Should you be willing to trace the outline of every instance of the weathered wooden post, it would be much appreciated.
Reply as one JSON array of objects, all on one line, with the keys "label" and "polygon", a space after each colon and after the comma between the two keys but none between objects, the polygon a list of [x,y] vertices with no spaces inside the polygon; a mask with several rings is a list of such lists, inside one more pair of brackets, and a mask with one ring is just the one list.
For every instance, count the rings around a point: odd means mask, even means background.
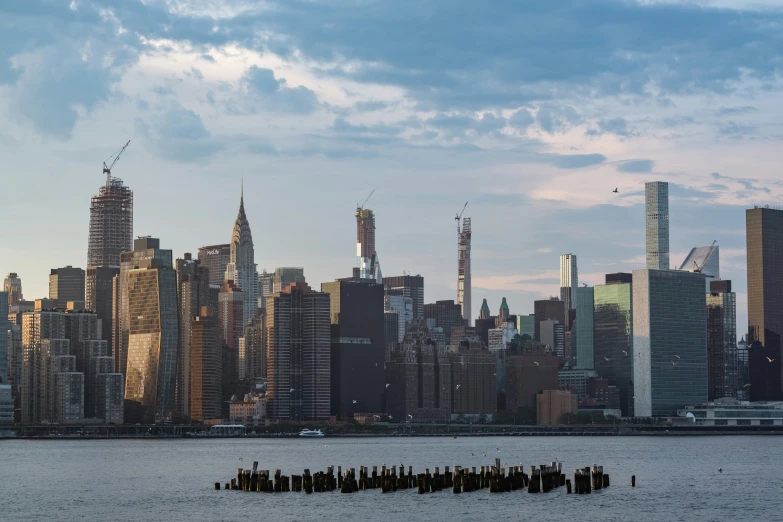
[{"label": "weathered wooden post", "polygon": [[604,474],[603,477],[603,482],[602,487],[605,488],[609,487],[610,485],[610,481],[609,476],[608,474]]},{"label": "weathered wooden post", "polygon": [[631,479],[631,486],[634,487],[636,486],[636,478],[634,474]]},{"label": "weathered wooden post", "polygon": [[458,494],[462,492],[459,467],[455,465],[453,473],[452,482],[453,493]]},{"label": "weathered wooden post", "polygon": [[568,495],[572,493],[572,487],[571,480],[569,479],[567,480],[565,480],[566,491]]},{"label": "weathered wooden post", "polygon": [[214,489],[216,490],[220,490],[220,483],[218,482],[217,481],[214,485]]}]

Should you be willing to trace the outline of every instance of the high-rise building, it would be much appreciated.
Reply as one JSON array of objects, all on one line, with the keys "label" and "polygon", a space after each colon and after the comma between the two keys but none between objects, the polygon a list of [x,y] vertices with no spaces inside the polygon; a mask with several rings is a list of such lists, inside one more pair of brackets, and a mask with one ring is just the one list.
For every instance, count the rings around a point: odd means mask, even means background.
[{"label": "high-rise building", "polygon": [[575,331],[576,329],[577,364],[577,368],[582,369],[594,369],[594,287],[578,287],[577,292],[576,320]]},{"label": "high-rise building", "polygon": [[448,360],[451,366],[452,402],[452,414],[461,415],[494,415],[497,410],[497,380],[498,357],[494,354],[484,349],[477,343],[463,342],[456,350],[448,352]]},{"label": "high-rise building", "polygon": [[669,217],[668,182],[646,182],[645,187],[646,245],[646,268],[657,270],[668,270],[670,266],[669,261]]},{"label": "high-rise building", "polygon": [[450,342],[451,336],[451,328],[457,326],[466,326],[466,321],[463,316],[464,308],[458,303],[456,303],[452,300],[442,300],[435,303],[430,303],[425,305],[424,310],[425,318],[430,328],[435,327],[442,328],[447,342]]},{"label": "high-rise building", "polygon": [[239,342],[244,334],[244,309],[245,303],[244,294],[232,280],[226,280],[221,287],[218,299],[218,327],[223,356],[222,368],[223,374],[222,378],[224,409],[227,409],[227,402],[236,391],[236,386],[239,379]]},{"label": "high-rise building", "polygon": [[[269,298],[267,304],[266,328],[267,336],[267,368],[269,407],[269,418],[287,420],[323,420],[329,418],[330,402],[330,353],[329,296],[322,292],[312,291],[306,283],[293,283],[282,292]],[[353,374],[351,378],[361,380],[360,374]]]},{"label": "high-rise building", "polygon": [[137,267],[127,271],[127,297],[129,316],[127,364],[125,399],[131,402],[135,411],[132,416],[147,422],[157,419],[168,419],[174,414],[177,373],[177,355],[179,340],[177,293],[177,275],[169,260],[153,258],[138,261]]},{"label": "high-rise building", "polygon": [[9,273],[7,277],[4,279],[3,290],[8,294],[7,298],[8,302],[9,312],[10,314],[11,309],[19,304],[19,302],[23,301],[22,286],[21,278],[19,277],[17,273]]},{"label": "high-rise building", "polygon": [[504,365],[506,398],[506,411],[516,412],[520,409],[533,408],[536,403],[536,394],[545,389],[558,389],[558,372],[559,362],[554,352],[539,344],[531,343],[511,352],[506,356]]},{"label": "high-rise building", "polygon": [[0,292],[0,385],[7,385],[9,380],[9,361],[11,357],[9,353],[9,338],[11,325],[8,320],[8,307],[9,298],[7,292]]},{"label": "high-rise building", "polygon": [[719,246],[715,243],[710,246],[694,247],[690,252],[681,265],[679,269],[692,272],[698,272],[705,275],[707,287],[705,292],[710,293],[710,286],[711,282],[720,279],[719,252]]},{"label": "high-rise building", "polygon": [[384,311],[397,314],[398,318],[396,322],[397,326],[397,331],[394,336],[394,339],[403,340],[406,332],[414,323],[413,302],[410,297],[405,297],[402,291],[386,289],[384,299]]},{"label": "high-rise building", "polygon": [[489,319],[491,315],[491,314],[486,298],[482,299],[482,304],[480,308],[479,319],[482,320]]},{"label": "high-rise building", "polygon": [[[634,347],[633,291],[631,274],[626,274],[630,277],[607,277],[607,284],[594,286],[593,345],[593,367],[601,377],[608,380],[610,385],[617,387],[620,391],[620,403],[622,416],[634,416],[634,366],[636,358]],[[577,325],[579,325],[579,320],[577,315]]]},{"label": "high-rise building", "polygon": [[190,372],[191,364],[190,360],[191,352],[191,330],[194,318],[199,316],[203,307],[210,307],[209,285],[210,275],[209,270],[201,265],[200,261],[192,259],[191,253],[185,253],[182,259],[176,259],[179,338],[177,369],[177,381],[175,405],[176,411],[190,416],[191,381]]},{"label": "high-rise building", "polygon": [[534,339],[540,341],[541,332],[540,329],[541,322],[547,320],[554,320],[561,324],[565,324],[565,319],[566,313],[565,306],[562,300],[551,297],[550,299],[534,301],[534,322],[535,320]]},{"label": "high-rise building", "polygon": [[87,267],[120,267],[122,253],[130,250],[132,245],[133,229],[133,193],[130,188],[124,186],[122,180],[107,173],[106,184],[99,189],[99,193],[91,197],[88,254]]},{"label": "high-rise building", "polygon": [[565,309],[565,325],[567,330],[571,330],[570,317],[570,311],[576,309],[578,302],[577,297],[578,281],[577,256],[569,253],[560,255],[560,299],[563,301]]},{"label": "high-rise building", "polygon": [[203,306],[199,316],[194,317],[191,321],[189,369],[190,381],[190,417],[196,421],[202,421],[221,418],[222,412],[222,363],[223,359],[219,332],[217,322],[210,307]]},{"label": "high-rise building", "polygon": [[710,282],[710,292],[707,296],[707,349],[708,371],[708,400],[712,401],[725,397],[737,398],[739,387],[736,329],[736,295],[731,289],[731,280],[715,280]]},{"label": "high-rise building", "polygon": [[496,354],[504,354],[509,344],[518,333],[513,323],[502,322],[496,327],[488,330],[488,341],[487,345],[489,352]]},{"label": "high-rise building", "polygon": [[95,386],[96,392],[96,403],[95,412],[96,418],[101,419],[104,424],[122,424],[124,420],[124,375],[117,373],[102,373],[97,375]]},{"label": "high-rise building", "polygon": [[119,275],[120,267],[87,267],[85,281],[85,309],[95,313],[99,322],[99,338],[108,342],[108,354],[114,355],[114,350],[112,344],[113,320],[112,316],[113,302],[113,280],[115,276]]},{"label": "high-rise building", "polygon": [[198,260],[201,266],[209,270],[209,284],[221,286],[224,281],[227,267],[230,261],[231,244],[220,244],[200,247],[197,254]]},{"label": "high-rise building", "polygon": [[562,359],[566,359],[566,352],[565,325],[555,320],[548,319],[541,321],[539,326],[540,332],[540,340],[541,344],[550,347],[553,352]]},{"label": "high-rise building", "polygon": [[259,273],[259,290],[258,309],[265,309],[266,307],[267,298],[273,295],[273,279],[274,274],[268,272],[264,269],[260,275]]},{"label": "high-rise building", "polygon": [[413,321],[417,322],[424,319],[424,278],[420,275],[402,275],[402,276],[383,277],[383,283],[390,291],[401,291],[403,296],[412,300],[413,312]]},{"label": "high-rise building", "polygon": [[458,270],[457,293],[457,303],[461,308],[462,316],[467,326],[471,326],[473,320],[471,310],[472,289],[471,276],[471,243],[472,237],[471,218],[463,218],[462,223],[462,228],[460,229],[459,217],[457,217],[458,247]]},{"label": "high-rise building", "polygon": [[304,269],[300,267],[277,267],[272,277],[272,291],[270,295],[282,292],[286,288],[293,283],[306,282],[304,274]]},{"label": "high-rise building", "polygon": [[80,268],[74,268],[71,266],[61,268],[52,269],[49,278],[49,299],[55,300],[55,307],[62,310],[66,309],[68,301],[74,301],[83,302],[85,299],[85,271]]},{"label": "high-rise building", "polygon": [[23,362],[24,352],[22,343],[21,324],[11,324],[7,333],[8,351],[8,382],[11,386],[11,391],[15,404],[15,408],[20,408]]},{"label": "high-rise building", "polygon": [[240,349],[239,359],[240,367],[239,380],[256,381],[266,377],[265,317],[263,315],[261,319],[252,318],[245,326],[244,331],[244,336],[240,341]]},{"label": "high-rise building", "polygon": [[[761,351],[750,347],[757,341],[763,346],[766,356],[779,361],[783,355],[781,340],[783,333],[783,210],[768,208],[755,208],[746,210],[747,274],[748,302],[748,337],[749,353]],[[754,375],[761,376],[767,373],[761,371],[751,371],[751,396],[758,389],[767,387],[764,383],[752,381]]]},{"label": "high-rise building", "polygon": [[633,350],[636,355],[634,362],[634,402],[635,416],[642,417],[676,415],[678,409],[691,404],[701,404],[707,401],[708,384],[707,337],[707,313],[704,274],[679,271],[642,269],[633,271]]},{"label": "high-rise building", "polygon": [[112,296],[112,350],[115,357],[115,373],[121,373],[127,376],[127,364],[130,321],[129,302],[127,288],[127,275],[130,270],[150,266],[154,259],[157,266],[172,268],[172,251],[160,249],[160,239],[148,237],[140,237],[134,240],[132,251],[122,252],[120,259],[120,273],[113,279]]},{"label": "high-rise building", "polygon": [[250,226],[245,213],[243,195],[240,199],[240,205],[233,231],[230,246],[230,259],[225,271],[225,281],[232,280],[243,293],[244,304],[242,325],[246,324],[249,319],[257,315],[259,288],[259,278],[254,257],[254,246]]},{"label": "high-rise building", "polygon": [[89,354],[88,367],[85,373],[85,395],[84,406],[86,418],[98,418],[98,404],[104,399],[105,389],[99,388],[99,376],[103,374],[110,374],[114,373],[114,363],[113,358],[108,353],[107,341],[97,340],[89,344]]},{"label": "high-rise building", "polygon": [[535,316],[532,314],[528,315],[517,315],[516,327],[518,332],[520,336],[526,335],[530,337],[530,340],[534,339],[535,333]]},{"label": "high-rise building", "polygon": [[377,414],[383,411],[382,400],[384,389],[384,367],[386,348],[384,314],[384,289],[382,284],[351,278],[322,283],[322,291],[329,294],[331,325],[331,413],[339,418],[352,418],[357,413]]},{"label": "high-rise building", "polygon": [[358,272],[357,277],[361,279],[375,279],[377,282],[377,276],[379,272],[375,241],[375,216],[373,211],[362,207],[357,207],[355,215],[357,224],[357,264]]}]

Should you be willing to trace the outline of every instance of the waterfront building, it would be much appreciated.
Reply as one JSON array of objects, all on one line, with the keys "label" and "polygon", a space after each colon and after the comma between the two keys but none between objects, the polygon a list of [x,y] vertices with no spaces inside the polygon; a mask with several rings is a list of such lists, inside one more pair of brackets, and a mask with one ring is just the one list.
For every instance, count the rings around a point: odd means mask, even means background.
[{"label": "waterfront building", "polygon": [[96,403],[95,416],[105,424],[123,424],[124,420],[124,375],[117,373],[102,373],[97,375],[95,387],[96,391]]},{"label": "waterfront building", "polygon": [[633,350],[636,355],[633,365],[634,377],[634,399],[635,417],[647,417],[673,415],[686,404],[698,404],[707,401],[708,382],[706,297],[704,291],[704,274],[678,271],[642,269],[633,271]]},{"label": "waterfront building", "polygon": [[578,410],[576,394],[560,390],[544,390],[537,395],[537,425],[556,425],[561,424],[565,415],[572,414],[576,414]]},{"label": "waterfront building", "polygon": [[85,276],[85,310],[95,313],[99,322],[99,338],[107,342],[109,354],[114,355],[114,348],[112,344],[113,320],[112,316],[113,302],[113,281],[115,276],[119,275],[120,269],[118,265],[117,267],[88,267]]},{"label": "waterfront building", "polygon": [[133,234],[133,191],[128,187],[124,186],[122,180],[113,176],[107,171],[106,185],[100,187],[98,194],[91,197],[87,267],[118,267],[121,263],[121,254],[131,249]]},{"label": "waterfront building", "polygon": [[620,391],[620,405],[623,416],[634,416],[633,390],[635,354],[634,349],[633,289],[631,274],[613,274],[606,277],[607,284],[595,286],[593,290],[594,306],[593,324],[594,348],[593,367],[600,376],[608,380],[610,385],[616,386]]},{"label": "waterfront building", "polygon": [[424,319],[424,278],[420,275],[407,275],[387,277],[383,277],[383,284],[391,292],[399,291],[403,297],[411,299],[413,311],[413,322],[417,322]]},{"label": "waterfront building", "polygon": [[268,410],[269,398],[252,394],[245,394],[243,400],[230,401],[230,422],[235,425],[254,426],[258,426],[268,418]]},{"label": "waterfront building", "polygon": [[21,399],[21,387],[22,379],[23,357],[22,333],[21,324],[10,324],[7,332],[8,354],[8,383],[11,387],[12,395],[15,401],[15,407],[20,407],[19,402]]},{"label": "waterfront building", "polygon": [[11,324],[8,320],[9,312],[9,294],[6,292],[0,292],[0,385],[4,385],[8,384],[9,378],[9,363],[11,356],[9,353],[9,332],[11,328]]},{"label": "waterfront building", "polygon": [[732,398],[723,398],[705,403],[693,405],[689,405],[678,411],[678,416],[690,419],[695,424],[701,426],[783,426],[783,401],[768,401],[754,402],[742,401]]},{"label": "waterfront building", "polygon": [[[266,331],[267,351],[267,395],[270,399],[269,406],[269,418],[281,420],[325,420],[330,414],[331,363],[330,358],[330,296],[325,293],[313,291],[306,283],[293,283],[281,292],[270,297],[267,302]],[[358,373],[344,376],[346,380],[362,381],[362,374]],[[343,313],[348,311],[349,298],[342,301]],[[383,387],[382,374],[378,384]],[[344,316],[349,321],[349,313]]]},{"label": "waterfront building", "polygon": [[254,246],[250,226],[245,213],[243,198],[242,194],[238,213],[233,230],[230,246],[230,257],[224,277],[225,281],[233,281],[241,292],[244,301],[242,323],[246,324],[249,319],[257,315],[259,288],[259,278],[254,257]]},{"label": "waterfront building", "polygon": [[558,389],[558,374],[559,362],[557,356],[549,349],[543,345],[536,343],[528,343],[511,352],[506,355],[504,365],[506,401],[506,411],[513,412],[534,407],[536,403],[536,394],[547,389]]},{"label": "waterfront building", "polygon": [[[748,300],[748,345],[752,346],[757,341],[764,347],[765,357],[779,361],[783,355],[781,340],[783,333],[783,210],[771,208],[756,208],[746,210],[747,276]],[[767,383],[753,380],[754,375],[759,379],[767,374],[767,370],[759,367],[756,371],[751,371],[751,396],[762,389],[771,389]],[[778,377],[776,381],[780,386],[782,378]],[[783,372],[783,366],[777,365]],[[757,396],[754,400],[762,400]]]},{"label": "waterfront building", "polygon": [[227,266],[230,262],[231,248],[231,244],[219,244],[217,245],[203,246],[198,249],[197,259],[201,266],[208,271],[209,279],[208,284],[220,286],[224,282]]},{"label": "waterfront building", "polygon": [[91,419],[97,417],[97,406],[100,401],[100,396],[105,390],[100,389],[98,382],[100,375],[114,373],[114,360],[108,353],[107,342],[97,340],[90,343],[89,352],[89,363],[85,376],[85,389],[84,410],[85,418]]},{"label": "waterfront building", "polygon": [[668,182],[645,182],[646,265],[647,269],[666,270],[670,269],[669,250],[669,217]]},{"label": "waterfront building", "polygon": [[719,247],[715,242],[710,246],[694,247],[690,252],[678,269],[693,272],[698,272],[704,274],[706,278],[706,292],[710,293],[710,283],[720,279],[719,251]]},{"label": "waterfront building", "polygon": [[240,341],[240,355],[239,353],[241,371],[239,376],[240,380],[257,381],[266,377],[265,329],[265,315],[259,319],[251,318],[244,329],[244,336]]},{"label": "waterfront building", "polygon": [[223,357],[218,326],[213,310],[207,306],[202,306],[199,315],[191,319],[190,334],[190,356],[188,362],[190,366],[188,371],[190,378],[190,402],[189,415],[192,420],[199,422],[212,419],[218,419],[222,417],[222,409],[223,387],[222,378],[223,372],[222,365]]},{"label": "waterfront building", "polygon": [[560,300],[564,302],[565,316],[565,322],[566,330],[571,330],[571,325],[570,316],[572,310],[576,310],[578,302],[577,296],[578,282],[577,256],[569,253],[560,255]]},{"label": "waterfront building", "polygon": [[594,315],[595,311],[594,300],[594,287],[579,287],[577,291],[576,324],[575,323],[576,351],[576,357],[577,367],[581,369],[594,369]]},{"label": "waterfront building", "polygon": [[358,413],[378,414],[383,411],[382,401],[384,390],[384,367],[386,348],[384,314],[384,285],[358,279],[350,278],[323,283],[320,289],[329,295],[331,331],[331,414],[342,419],[349,419]]},{"label": "waterfront building", "polygon": [[12,424],[14,421],[14,402],[11,385],[6,384],[0,384],[0,426]]},{"label": "waterfront building", "polygon": [[451,410],[453,416],[467,415],[476,416],[483,415],[490,419],[497,410],[497,377],[498,357],[482,347],[480,343],[464,341],[458,346],[453,348],[448,354],[448,359],[451,367],[452,403]]},{"label": "waterfront building", "polygon": [[707,348],[708,370],[708,400],[713,401],[720,398],[729,397],[737,398],[737,393],[740,387],[739,382],[737,353],[736,302],[736,295],[731,289],[731,280],[712,280],[710,284],[710,291],[707,295]]},{"label": "waterfront building", "polygon": [[552,297],[547,300],[540,300],[534,301],[534,340],[539,341],[541,340],[540,326],[542,321],[549,320],[554,320],[561,324],[565,324],[565,306],[562,300]]}]

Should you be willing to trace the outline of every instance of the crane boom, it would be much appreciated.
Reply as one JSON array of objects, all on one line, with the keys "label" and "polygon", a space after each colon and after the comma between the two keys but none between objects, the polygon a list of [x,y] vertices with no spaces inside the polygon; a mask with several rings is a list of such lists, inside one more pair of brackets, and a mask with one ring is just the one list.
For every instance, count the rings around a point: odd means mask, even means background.
[{"label": "crane boom", "polygon": [[357,205],[357,208],[358,206],[359,210],[363,210],[365,205],[372,195],[374,194],[375,190],[374,188],[361,205]]},{"label": "crane boom", "polygon": [[[107,187],[110,183],[111,179],[111,170],[120,158],[124,151],[126,150],[130,143],[130,139],[115,155],[108,158],[103,163],[103,172],[107,177]],[[106,161],[110,161],[108,160],[112,160],[110,165],[107,165]]]},{"label": "crane boom", "polygon": [[704,259],[701,265],[698,265],[694,260],[694,272],[700,273],[703,270],[704,266],[712,253],[716,245],[717,241],[718,240],[714,240],[704,257]]},{"label": "crane boom", "polygon": [[466,202],[458,215],[456,215],[455,220],[458,221],[460,220],[468,204],[468,202]]}]

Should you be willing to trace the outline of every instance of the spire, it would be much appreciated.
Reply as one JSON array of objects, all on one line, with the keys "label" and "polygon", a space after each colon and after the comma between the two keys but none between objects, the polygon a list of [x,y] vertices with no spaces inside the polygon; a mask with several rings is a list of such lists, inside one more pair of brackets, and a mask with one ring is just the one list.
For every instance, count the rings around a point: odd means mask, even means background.
[{"label": "spire", "polygon": [[480,319],[486,319],[490,317],[490,312],[486,298],[484,298],[480,310]]},{"label": "spire", "polygon": [[498,316],[501,321],[505,321],[508,318],[509,314],[509,308],[505,297],[503,297],[502,300],[499,312],[499,316]]}]

